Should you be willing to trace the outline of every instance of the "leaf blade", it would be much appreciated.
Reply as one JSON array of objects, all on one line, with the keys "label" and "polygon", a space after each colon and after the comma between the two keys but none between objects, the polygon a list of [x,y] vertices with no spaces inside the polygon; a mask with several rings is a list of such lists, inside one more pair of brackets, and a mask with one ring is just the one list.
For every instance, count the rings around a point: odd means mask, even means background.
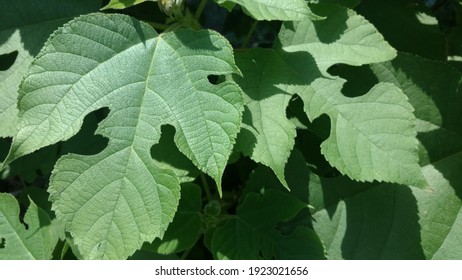
[{"label": "leaf blade", "polygon": [[[127,16],[117,15],[90,14],[75,19],[54,33],[34,62],[21,87],[19,103],[21,122],[7,162],[44,146],[67,139],[77,133],[86,114],[106,106],[111,113],[101,122],[96,132],[110,139],[107,148],[98,154],[90,156],[66,155],[58,161],[51,179],[50,194],[57,217],[65,221],[85,259],[126,258],[145,242],[162,236],[175,213],[179,198],[179,181],[173,172],[157,167],[150,154],[151,147],[159,141],[162,124],[170,124],[176,128],[175,142],[180,150],[197,166],[215,179],[218,187],[240,124],[242,101],[240,89],[232,81],[212,86],[206,76],[213,74],[220,75],[239,72],[234,63],[231,45],[216,32],[182,30],[160,35],[147,25]],[[55,64],[56,59],[64,63]]]}]

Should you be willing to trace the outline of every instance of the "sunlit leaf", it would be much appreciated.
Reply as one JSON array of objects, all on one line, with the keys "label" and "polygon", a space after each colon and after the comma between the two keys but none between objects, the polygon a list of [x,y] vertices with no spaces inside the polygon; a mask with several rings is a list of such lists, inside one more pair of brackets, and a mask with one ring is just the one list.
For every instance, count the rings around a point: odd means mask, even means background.
[{"label": "sunlit leaf", "polygon": [[97,133],[109,138],[108,146],[100,154],[85,156],[72,154],[62,157],[55,166],[49,189],[57,217],[65,222],[82,254],[88,259],[115,258],[126,258],[142,245],[143,241],[151,241],[156,237],[162,237],[173,217],[179,200],[179,181],[173,172],[159,167],[151,157],[150,148],[159,141],[162,124],[171,124],[176,130],[174,140],[179,149],[198,167],[215,179],[219,188],[222,174],[239,128],[242,100],[240,89],[232,81],[216,85],[210,84],[206,76],[237,73],[229,43],[216,32],[181,30],[158,36],[151,27],[132,18],[120,15],[91,14],[74,20],[53,34],[30,68],[21,86],[19,101],[20,117],[19,127],[6,163],[40,148],[69,138],[78,132],[86,114],[104,107],[110,108],[109,116],[98,126]]}]

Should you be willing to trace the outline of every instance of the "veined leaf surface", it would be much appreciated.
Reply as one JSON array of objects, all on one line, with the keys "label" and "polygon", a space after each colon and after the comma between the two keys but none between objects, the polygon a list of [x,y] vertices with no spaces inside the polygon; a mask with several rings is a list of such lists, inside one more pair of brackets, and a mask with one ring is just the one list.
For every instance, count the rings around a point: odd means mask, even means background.
[{"label": "veined leaf surface", "polygon": [[182,30],[159,35],[148,25],[127,16],[119,15],[89,14],[73,20],[53,34],[33,63],[21,86],[18,104],[20,112],[19,129],[5,163],[40,148],[69,138],[77,133],[86,114],[103,107],[108,107],[111,114],[98,126],[97,133],[109,138],[108,146],[99,154],[88,156],[70,154],[61,158],[57,163],[52,175],[49,191],[58,218],[64,221],[84,257],[89,259],[126,258],[145,242],[162,236],[175,213],[179,198],[179,181],[174,172],[163,169],[154,162],[150,153],[151,147],[159,141],[162,125],[169,124],[176,128],[174,140],[180,150],[199,168],[215,179],[219,188],[222,174],[240,126],[242,95],[238,86],[232,81],[214,85],[207,80],[207,75],[221,75],[240,72],[234,64],[231,45],[217,32]]},{"label": "veined leaf surface", "polygon": [[321,146],[322,152],[331,165],[337,168],[340,172],[360,181],[370,181],[375,180],[417,185],[421,186],[425,184],[418,162],[416,131],[413,109],[400,89],[392,84],[380,83],[374,86],[366,95],[348,99],[341,92],[345,80],[330,75],[327,71],[333,64],[340,63],[359,65],[381,62],[394,58],[396,53],[371,24],[351,10],[333,5],[319,5],[315,11],[328,18],[321,21],[312,21],[308,19],[302,21],[285,23],[279,34],[279,41],[273,50],[261,49],[248,50],[237,54],[237,63],[243,73],[243,78],[235,76],[235,80],[240,84],[245,93],[246,107],[243,119],[243,127],[238,141],[240,149],[257,161],[271,167],[280,180],[286,185],[284,177],[284,168],[293,146],[296,128],[286,118],[286,108],[291,98],[296,94],[303,100],[306,114],[312,121],[325,113],[331,118],[331,129],[330,136]]}]

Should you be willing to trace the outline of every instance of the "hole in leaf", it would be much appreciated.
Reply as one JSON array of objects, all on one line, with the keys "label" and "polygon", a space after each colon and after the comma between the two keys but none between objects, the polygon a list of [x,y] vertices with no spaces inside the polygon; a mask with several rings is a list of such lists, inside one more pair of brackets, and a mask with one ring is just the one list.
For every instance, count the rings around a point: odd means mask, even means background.
[{"label": "hole in leaf", "polygon": [[4,249],[5,247],[5,238],[1,238],[0,241],[0,249]]},{"label": "hole in leaf", "polygon": [[102,151],[106,148],[108,143],[108,139],[100,135],[94,135],[99,123],[107,117],[109,113],[109,109],[105,107],[97,110],[90,113],[85,117],[81,128],[78,133],[68,140],[61,145],[60,150],[60,154],[62,155],[70,153],[74,153],[82,155],[92,155],[97,154]]},{"label": "hole in leaf", "polygon": [[306,113],[304,110],[304,105],[303,101],[299,96],[295,94],[291,99],[288,106],[286,110],[286,114],[287,118],[291,120],[295,123],[296,123],[297,128],[301,128],[305,127],[305,128],[309,126],[311,122],[310,122]]},{"label": "hole in leaf", "polygon": [[180,152],[174,141],[175,129],[172,125],[162,125],[161,128],[161,136],[158,143],[151,147],[151,155],[153,159],[159,166],[167,169],[171,169],[182,179],[193,180],[200,174],[198,169],[194,165],[184,154]]},{"label": "hole in leaf", "polygon": [[352,66],[344,64],[337,64],[332,66],[328,69],[328,73],[335,76],[338,76],[346,80],[345,84],[343,86],[342,90],[342,94],[348,97],[356,97],[361,96],[369,92],[370,89],[379,82],[377,78],[372,71],[367,65],[361,66]]},{"label": "hole in leaf", "polygon": [[3,162],[7,155],[12,142],[12,138],[0,138],[0,162]]},{"label": "hole in leaf", "polygon": [[99,122],[107,116],[109,111],[106,107],[90,113],[85,117],[81,128],[78,133],[65,142],[60,142],[50,146],[45,147],[18,159],[10,164],[11,173],[18,174],[24,182],[32,184],[36,186],[45,188],[48,184],[49,177],[57,160],[63,155],[70,153],[74,153],[84,155],[88,155],[97,154],[107,147],[108,139],[94,134]]},{"label": "hole in leaf", "polygon": [[296,147],[300,151],[313,172],[323,177],[335,177],[339,175],[339,172],[333,167],[329,163],[321,152],[321,143],[330,136],[330,118],[326,115],[322,115],[314,121],[308,129],[297,130]]},{"label": "hole in leaf", "polygon": [[324,114],[323,114],[317,118],[313,121],[309,127],[309,131],[310,130],[316,134],[319,138],[323,140],[323,141],[329,137],[331,128],[331,121],[328,115]]},{"label": "hole in leaf", "polygon": [[4,71],[9,69],[14,63],[15,62],[18,55],[18,51],[16,51],[6,54],[0,55],[0,71]]},{"label": "hole in leaf", "polygon": [[[12,175],[13,174],[17,174],[22,182],[33,184],[34,186],[46,188],[48,182],[48,178],[52,170],[55,163],[59,157],[58,150],[59,152],[59,143],[53,145],[45,147],[36,151],[30,154],[24,156],[14,161],[10,165]],[[22,189],[19,190],[22,192]]]},{"label": "hole in leaf", "polygon": [[210,75],[207,77],[209,82],[214,85],[216,85],[223,81],[223,80],[220,76],[216,75]]},{"label": "hole in leaf", "polygon": [[29,228],[29,226],[24,220],[25,215],[26,211],[26,206],[22,205],[20,206],[20,210],[19,219],[20,221],[24,226],[27,231]]}]

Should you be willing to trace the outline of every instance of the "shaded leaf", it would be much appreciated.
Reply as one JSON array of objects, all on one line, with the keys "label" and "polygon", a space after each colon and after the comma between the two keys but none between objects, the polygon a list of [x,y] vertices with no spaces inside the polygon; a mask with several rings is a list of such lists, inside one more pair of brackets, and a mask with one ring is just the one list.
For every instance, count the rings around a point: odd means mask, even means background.
[{"label": "shaded leaf", "polygon": [[272,189],[269,189],[262,194],[254,193],[249,193],[238,207],[236,216],[225,222],[225,224],[216,229],[213,235],[211,243],[213,255],[217,259],[316,259],[323,258],[323,249],[315,232],[307,226],[300,226],[296,228],[290,233],[283,233],[277,229],[278,223],[288,221],[293,218],[303,209],[307,207],[305,203],[284,192]]},{"label": "shaded leaf", "polygon": [[393,0],[387,1],[373,0],[363,1],[357,8],[358,13],[363,15],[376,26],[379,31],[390,43],[394,47],[400,51],[411,52],[428,58],[445,60],[445,42],[444,35],[439,29],[437,21],[430,13],[430,9],[424,9],[422,4],[419,6],[416,1],[408,0]]},{"label": "shaded leaf", "polygon": [[460,109],[462,105],[462,74],[455,69],[443,63],[431,61],[407,54],[400,54],[397,59],[390,62],[371,66],[374,72],[380,80],[394,83],[403,89],[412,105],[416,108],[418,138],[421,142],[420,157],[424,175],[429,183],[430,190],[413,189],[413,193],[416,198],[419,212],[419,222],[421,226],[422,246],[427,259],[461,259],[462,255],[460,250],[462,231],[461,219],[462,211],[462,189],[460,183],[462,179],[460,171],[462,167],[462,113]]},{"label": "shaded leaf", "polygon": [[153,2],[157,2],[157,0],[111,0],[107,5],[101,8],[101,10],[112,9],[123,9],[128,8],[135,5],[145,2],[149,1]]},{"label": "shaded leaf", "polygon": [[146,244],[143,248],[157,253],[165,255],[177,253],[185,250],[193,246],[198,240],[201,228],[202,222],[200,211],[202,207],[201,194],[200,186],[190,183],[181,185],[181,198],[179,204],[178,209],[172,222],[169,226],[162,239],[162,240],[157,239],[151,244]]},{"label": "shaded leaf", "polygon": [[24,217],[24,225],[19,220],[19,205],[15,198],[10,194],[0,193],[0,241],[4,240],[4,248],[0,248],[0,259],[7,260],[25,260],[40,259],[45,260],[51,258],[54,247],[55,247],[59,237],[54,229],[48,214],[37,206],[33,201],[30,201],[30,205]]},{"label": "shaded leaf", "polygon": [[416,200],[409,188],[400,185],[378,184],[360,184],[345,177],[334,179],[319,179],[319,185],[310,184],[310,204],[314,206],[313,217],[313,224],[325,247],[328,259],[425,259],[420,243],[420,227],[418,221]]}]

